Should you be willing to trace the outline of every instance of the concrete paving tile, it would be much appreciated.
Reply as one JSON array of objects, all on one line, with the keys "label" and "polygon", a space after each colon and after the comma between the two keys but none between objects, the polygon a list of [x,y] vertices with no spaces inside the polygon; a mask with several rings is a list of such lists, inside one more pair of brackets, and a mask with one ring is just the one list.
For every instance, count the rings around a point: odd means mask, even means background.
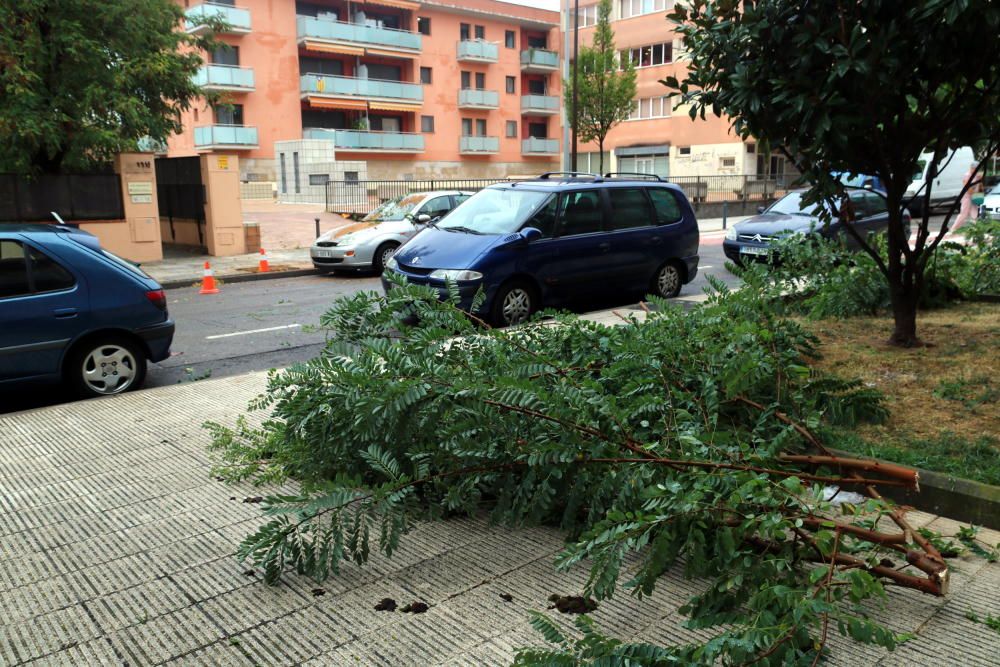
[{"label": "concrete paving tile", "polygon": [[0,631],[0,664],[16,664],[51,655],[96,638],[101,634],[99,627],[92,621],[86,608],[81,603],[73,606],[36,616],[26,622],[5,626]]},{"label": "concrete paving tile", "polygon": [[132,665],[153,665],[193,652],[216,642],[225,635],[212,624],[211,620],[195,607],[188,607],[177,611],[153,618],[146,622],[137,624],[109,633],[112,644],[117,652],[125,657]]}]

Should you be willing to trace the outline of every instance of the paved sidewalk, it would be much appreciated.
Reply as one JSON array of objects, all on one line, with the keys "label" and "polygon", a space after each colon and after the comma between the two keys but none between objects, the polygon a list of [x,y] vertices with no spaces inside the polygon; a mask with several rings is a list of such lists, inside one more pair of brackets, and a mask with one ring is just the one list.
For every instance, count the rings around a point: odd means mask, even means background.
[{"label": "paved sidewalk", "polygon": [[[232,557],[236,544],[262,521],[259,506],[244,500],[265,492],[257,488],[227,486],[211,478],[204,419],[232,423],[248,401],[264,388],[265,373],[191,383],[0,416],[0,594],[5,612],[0,622],[0,664],[153,665],[507,665],[516,647],[544,643],[528,626],[528,610],[546,608],[549,594],[578,594],[587,578],[585,569],[556,574],[552,564],[563,537],[552,529],[503,530],[480,520],[461,519],[418,526],[391,559],[376,557],[368,568],[347,567],[320,586],[302,577],[287,574],[279,587],[268,587]],[[952,562],[952,591],[942,600],[906,590],[892,590],[886,607],[873,606],[873,614],[894,629],[917,635],[892,654],[834,636],[832,665],[960,665],[971,667],[1000,664],[1000,643],[995,632],[966,618],[967,611],[1000,617],[1000,566],[965,557]],[[678,642],[706,636],[702,631],[683,630],[677,609],[698,586],[673,573],[660,579],[655,594],[641,601],[624,594],[603,603],[593,615],[601,628],[614,635],[658,642]],[[373,611],[374,604],[383,597],[429,603],[429,612],[419,615]],[[909,516],[914,523],[954,533],[954,522],[914,511]],[[1000,534],[984,530],[986,540],[997,542]]]}]

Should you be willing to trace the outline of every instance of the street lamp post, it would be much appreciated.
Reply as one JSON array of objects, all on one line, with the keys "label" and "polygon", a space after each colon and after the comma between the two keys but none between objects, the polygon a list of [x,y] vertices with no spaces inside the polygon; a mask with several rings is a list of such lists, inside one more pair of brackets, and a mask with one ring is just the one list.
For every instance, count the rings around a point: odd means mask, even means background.
[{"label": "street lamp post", "polygon": [[572,63],[573,73],[572,111],[571,132],[571,171],[576,171],[578,154],[577,143],[577,131],[579,114],[578,111],[578,61],[579,39],[579,0],[574,0],[574,11],[572,17],[574,38],[573,59]]}]

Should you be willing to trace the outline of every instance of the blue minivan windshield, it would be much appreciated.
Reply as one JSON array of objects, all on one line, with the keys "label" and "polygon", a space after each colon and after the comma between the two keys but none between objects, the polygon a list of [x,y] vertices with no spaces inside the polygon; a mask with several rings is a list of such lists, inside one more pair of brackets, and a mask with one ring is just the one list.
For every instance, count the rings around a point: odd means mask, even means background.
[{"label": "blue minivan windshield", "polygon": [[518,231],[545,203],[553,195],[549,193],[516,188],[487,188],[471,197],[438,223],[438,228],[451,231],[481,234],[506,234]]}]

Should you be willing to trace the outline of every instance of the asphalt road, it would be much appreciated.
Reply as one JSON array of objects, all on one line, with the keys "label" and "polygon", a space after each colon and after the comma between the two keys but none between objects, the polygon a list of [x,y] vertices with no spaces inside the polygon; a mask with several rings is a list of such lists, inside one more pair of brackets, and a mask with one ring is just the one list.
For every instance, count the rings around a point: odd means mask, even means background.
[{"label": "asphalt road", "polygon": [[[177,326],[170,359],[149,366],[147,388],[288,366],[315,357],[324,345],[328,333],[318,328],[320,315],[339,297],[363,290],[381,290],[378,278],[368,275],[317,275],[292,278],[282,278],[224,285],[219,295],[201,296],[193,286],[167,290],[168,308]],[[732,285],[738,280],[725,269],[721,234],[704,234],[702,240],[700,270],[696,280],[683,288],[682,295],[700,294],[707,285],[706,274],[716,275]],[[48,387],[0,392],[0,413],[30,409],[73,399],[62,387]],[[628,306],[633,304],[615,301],[588,304],[586,310]]]}]

